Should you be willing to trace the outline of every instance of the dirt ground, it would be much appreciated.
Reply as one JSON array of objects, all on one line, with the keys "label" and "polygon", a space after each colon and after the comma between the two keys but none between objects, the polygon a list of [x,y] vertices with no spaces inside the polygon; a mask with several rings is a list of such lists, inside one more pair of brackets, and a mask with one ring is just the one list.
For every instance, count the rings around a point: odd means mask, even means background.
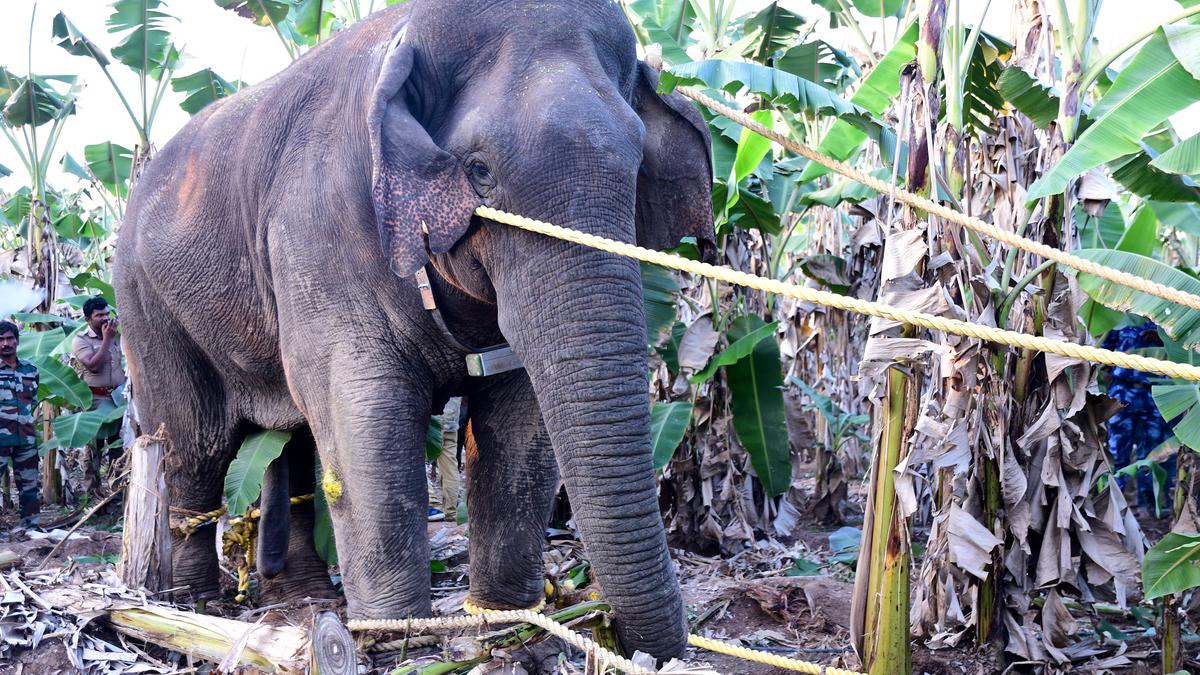
[{"label": "dirt ground", "polygon": [[[828,538],[837,528],[802,522],[795,541],[769,542],[727,559],[705,557],[683,551],[675,551],[683,594],[692,622],[693,632],[824,665],[855,669],[861,666],[850,646],[849,621],[852,590],[852,566],[835,561]],[[457,614],[466,592],[469,573],[464,526],[431,522],[429,530],[436,563],[433,574],[435,612]],[[98,517],[69,538],[46,563],[48,567],[87,570],[115,565],[121,542],[112,514]],[[973,649],[956,648],[933,651],[914,641],[913,673],[933,675],[973,675],[1000,672],[995,658]],[[0,513],[0,550],[18,554],[20,570],[35,570],[66,533],[63,529],[32,537],[9,534],[16,518],[10,507]],[[19,651],[7,664],[0,658],[0,674],[73,673],[62,640],[47,640],[36,650]],[[577,653],[575,663],[562,663],[558,654],[571,651],[556,641],[545,641],[513,653],[512,660],[525,664],[525,672],[582,673]],[[726,656],[690,650],[688,666],[706,666],[719,673],[754,675],[788,672]],[[551,542],[546,558],[548,577],[561,579],[584,562],[581,545],[565,535]],[[1112,672],[1143,673],[1159,672],[1155,638],[1142,635],[1126,644],[1129,651],[1147,654],[1130,668]],[[253,621],[264,612],[225,601],[210,603],[208,612]],[[267,619],[301,625],[313,606],[276,607]],[[400,654],[384,654],[371,658],[371,672],[388,672],[401,661]],[[1112,625],[1134,637],[1143,633],[1133,618],[1106,618]],[[793,576],[796,558],[813,561],[819,569],[806,570],[814,576]],[[1193,664],[1200,658],[1200,641],[1185,642],[1185,651]],[[407,652],[408,658],[440,656],[441,647]],[[43,522],[70,521],[72,513],[48,511]],[[1085,624],[1091,620],[1085,611],[1075,611],[1076,619]],[[1064,672],[1016,667],[1010,672]],[[852,504],[860,503],[858,495],[851,494]],[[169,655],[150,651],[169,661]],[[496,672],[523,672],[513,668]]]}]

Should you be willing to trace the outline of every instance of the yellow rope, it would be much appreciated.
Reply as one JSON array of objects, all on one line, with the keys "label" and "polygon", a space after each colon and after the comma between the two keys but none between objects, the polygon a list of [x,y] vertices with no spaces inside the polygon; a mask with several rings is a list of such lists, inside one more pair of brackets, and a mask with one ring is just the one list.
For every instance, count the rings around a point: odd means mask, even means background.
[{"label": "yellow rope", "polygon": [[[464,600],[462,608],[468,615],[477,616],[490,611],[500,611],[477,605],[468,598]],[[536,604],[528,609],[528,611],[541,612],[546,606],[546,599],[542,596]]]},{"label": "yellow rope", "polygon": [[[211,511],[187,517],[181,525],[172,525],[172,529],[178,533],[187,536],[193,533],[201,527],[215,522],[228,511],[225,505]],[[255,507],[249,511],[246,515],[232,519],[231,524],[243,518],[258,519],[261,514],[261,508]],[[309,494],[290,498],[290,504],[295,505],[312,501],[315,495]],[[178,513],[183,511],[171,506],[170,511]]]},{"label": "yellow rope", "polygon": [[687,639],[690,645],[710,651],[736,657],[755,662],[771,665],[778,668],[816,675],[864,675],[855,671],[812,663],[731,644],[707,638],[694,634],[690,634]]},{"label": "yellow rope", "polygon": [[[254,542],[256,535],[256,522],[261,516],[261,508],[255,507],[242,516],[229,519],[229,527],[222,539],[222,555],[230,559],[240,552],[237,570],[238,581],[235,602],[241,603],[247,600],[254,560]],[[188,517],[179,525],[172,525],[172,530],[186,537],[191,535],[201,527],[215,522],[227,512],[226,506],[208,512]],[[313,501],[314,494],[291,497],[290,504],[295,505]],[[172,506],[173,511],[179,512]]]},{"label": "yellow rope", "polygon": [[480,207],[475,211],[479,216],[530,231],[650,263],[825,306],[893,320],[901,323],[1003,344],[1109,365],[1114,365],[1191,381],[1200,381],[1200,367],[1109,350],[916,312],[775,280],[688,259],[683,257],[572,230],[486,207]]},{"label": "yellow rope", "polygon": [[806,145],[799,143],[764,126],[749,116],[689,87],[678,87],[676,91],[770,140],[833,171],[914,208],[928,212],[948,221],[962,225],[993,239],[1082,272],[1200,311],[1200,297],[1132,274],[1108,267],[1007,231],[876,178],[849,165],[829,157]]},{"label": "yellow rope", "polygon": [[[485,610],[480,614],[471,616],[394,620],[349,620],[346,627],[352,631],[389,631],[413,633],[476,627],[497,623],[532,623],[587,653],[598,656],[604,661],[630,675],[653,675],[654,671],[642,667],[604,648],[589,638],[533,610]],[[689,644],[703,649],[781,668],[817,675],[864,675],[858,672],[820,665],[725,643],[693,634],[688,637]]]},{"label": "yellow rope", "polygon": [[537,626],[588,654],[596,656],[608,664],[630,675],[654,675],[654,671],[641,667],[629,660],[606,649],[588,637],[561,624],[540,613],[530,610],[486,610],[479,615],[435,618],[395,620],[353,620],[346,622],[350,631],[402,631],[410,633],[420,633],[437,630],[469,628],[499,623],[529,623]]}]

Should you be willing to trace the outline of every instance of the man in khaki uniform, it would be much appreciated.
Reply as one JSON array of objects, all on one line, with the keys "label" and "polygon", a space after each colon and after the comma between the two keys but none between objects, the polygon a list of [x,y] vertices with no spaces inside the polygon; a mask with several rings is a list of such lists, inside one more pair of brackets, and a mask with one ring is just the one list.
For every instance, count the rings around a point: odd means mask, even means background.
[{"label": "man in khaki uniform", "polygon": [[[83,308],[87,328],[77,334],[72,343],[72,360],[76,370],[92,391],[93,399],[91,410],[114,410],[117,406],[112,396],[114,389],[124,383],[125,377],[121,362],[121,344],[116,321],[110,317],[110,311],[107,301],[101,296],[94,296],[85,302]],[[120,448],[112,448],[111,443],[119,433],[120,425],[119,420],[104,425],[98,434],[87,478],[98,476],[101,459],[99,452],[105,444],[109,445],[109,460],[116,459],[120,454]],[[85,478],[85,484],[92,482]]]}]

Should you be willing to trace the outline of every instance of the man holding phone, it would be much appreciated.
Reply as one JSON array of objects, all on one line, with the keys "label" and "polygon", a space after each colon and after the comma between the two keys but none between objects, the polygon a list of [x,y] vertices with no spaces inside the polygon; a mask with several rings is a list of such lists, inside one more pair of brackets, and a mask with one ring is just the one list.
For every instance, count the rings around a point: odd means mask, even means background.
[{"label": "man holding phone", "polygon": [[[72,354],[76,370],[91,390],[93,395],[92,410],[111,410],[117,407],[111,393],[124,382],[125,377],[121,362],[121,345],[116,319],[112,317],[108,303],[102,296],[94,296],[84,303],[83,310],[87,328],[78,333],[72,343]],[[109,430],[111,423],[104,426],[96,441],[97,451],[110,442],[109,460],[115,459],[119,454],[119,448],[111,449],[111,443],[119,432],[119,423]],[[89,478],[98,475],[100,458],[97,452],[92,458]]]}]

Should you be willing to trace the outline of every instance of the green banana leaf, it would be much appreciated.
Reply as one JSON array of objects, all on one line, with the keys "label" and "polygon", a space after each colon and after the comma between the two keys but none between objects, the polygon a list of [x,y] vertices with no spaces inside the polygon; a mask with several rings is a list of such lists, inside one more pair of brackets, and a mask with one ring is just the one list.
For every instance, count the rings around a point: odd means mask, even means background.
[{"label": "green banana leaf", "polygon": [[54,419],[52,425],[54,436],[53,445],[62,448],[71,448],[82,447],[94,439],[104,423],[108,422],[113,414],[119,410],[118,419],[124,410],[124,406],[111,410],[103,410],[87,411],[70,414],[62,415]]},{"label": "green banana leaf", "polygon": [[127,196],[128,182],[131,174],[133,155],[132,150],[106,140],[105,142],[85,146],[84,151],[85,160],[90,170],[95,177],[107,190],[115,195],[122,197]]},{"label": "green banana leaf", "polygon": [[826,114],[841,116],[867,116],[864,110],[844,100],[817,84],[784,71],[754,63],[738,62],[721,59],[708,59],[676,66],[663,72],[660,81],[660,93],[668,93],[678,86],[705,86],[735,94],[743,88],[765,96],[797,113],[806,113],[819,116]]},{"label": "green banana leaf", "polygon": [[[1115,250],[1124,251],[1144,256],[1151,256],[1160,247],[1157,235],[1159,222],[1153,209],[1143,205],[1130,220],[1128,228],[1123,230],[1115,245]],[[1090,334],[1097,337],[1117,326],[1124,317],[1123,313],[1108,308],[1089,298],[1080,308],[1079,315]],[[1107,206],[1117,211],[1120,218],[1119,208],[1111,203]],[[1120,223],[1124,225],[1123,216]]]},{"label": "green banana leaf", "polygon": [[210,68],[206,68],[191,74],[171,79],[171,86],[174,91],[184,93],[185,99],[180,103],[180,107],[191,115],[195,114],[205,106],[221,98],[231,95],[239,89],[239,83],[231,83],[218,75]]},{"label": "green banana leaf", "polygon": [[661,343],[663,332],[675,322],[676,312],[675,299],[679,292],[679,286],[668,269],[642,262],[641,269],[648,344],[652,347]]},{"label": "green banana leaf", "polygon": [[[901,70],[916,57],[916,40],[919,32],[918,25],[914,20],[908,27],[897,42],[862,81],[850,102],[876,115],[882,115],[895,97],[899,95]],[[840,119],[831,126],[817,148],[823,153],[841,161],[849,159],[867,139],[867,133]],[[829,170],[815,163],[807,166],[799,178],[800,182],[808,181],[827,174]],[[891,156],[885,154],[885,160],[890,162]]]},{"label": "green banana leaf", "polygon": [[55,17],[52,24],[52,35],[56,40],[56,44],[72,55],[83,56],[90,56],[103,68],[111,62],[101,49],[93,42],[81,33],[74,24],[68,20],[63,12],[59,12]]},{"label": "green banana leaf", "polygon": [[1004,69],[997,84],[1000,95],[1016,109],[1027,116],[1038,128],[1045,129],[1057,118],[1059,106],[1059,97],[1050,88],[1043,85],[1019,67],[1013,66]]},{"label": "green banana leaf", "polygon": [[628,9],[640,19],[640,24],[634,26],[643,44],[656,43],[661,46],[663,59],[669,64],[678,65],[693,60],[685,53],[696,16],[690,0],[636,0],[627,4]]},{"label": "green banana leaf", "polygon": [[38,369],[40,378],[39,397],[43,400],[54,398],[75,408],[88,409],[92,403],[92,392],[88,386],[73,369],[65,365],[52,356],[42,356],[33,358],[33,363]]},{"label": "green banana leaf", "polygon": [[1125,219],[1117,203],[1111,202],[1106,205],[1104,213],[1100,217],[1093,216],[1085,212],[1081,205],[1077,204],[1075,211],[1075,222],[1080,223],[1078,233],[1079,240],[1082,246],[1089,248],[1116,248],[1124,236],[1126,228]]},{"label": "green banana leaf", "polygon": [[1200,79],[1200,26],[1192,24],[1177,24],[1164,26],[1163,30],[1172,51],[1186,69],[1195,77]]},{"label": "green banana leaf", "polygon": [[35,361],[49,356],[60,343],[67,339],[69,332],[60,327],[42,331],[27,330],[20,333],[17,351],[17,356],[22,359]]},{"label": "green banana leaf", "polygon": [[1191,175],[1200,173],[1200,134],[1196,134],[1165,152],[1156,158],[1150,163],[1153,167],[1172,174]]},{"label": "green banana leaf", "polygon": [[1180,176],[1162,171],[1151,165],[1154,158],[1153,150],[1142,143],[1143,152],[1116,160],[1108,164],[1114,179],[1130,191],[1149,200],[1167,202],[1200,202],[1200,190]]},{"label": "green banana leaf", "polygon": [[667,465],[681,442],[692,417],[693,410],[691,402],[674,402],[670,403],[654,402],[651,411],[651,429],[654,464],[656,469],[661,470]]},{"label": "green banana leaf", "polygon": [[[752,465],[767,495],[774,497],[787,492],[791,483],[791,466],[782,387],[783,383],[779,345],[774,339],[759,339],[749,356],[725,366],[726,377],[730,390],[734,429],[741,444],[750,456]],[[729,339],[736,345],[743,339],[758,334],[769,326],[755,315],[743,315],[734,319],[727,333]]]},{"label": "green banana leaf", "polygon": [[876,18],[897,16],[908,4],[908,0],[852,0],[853,7],[866,16]]},{"label": "green banana leaf", "polygon": [[165,12],[165,2],[161,0],[117,0],[112,4],[113,10],[107,21],[108,31],[115,34],[124,34],[123,38],[111,51],[113,58],[140,73],[148,75],[157,80],[178,61],[179,55],[172,45],[167,22],[175,18]]},{"label": "green banana leaf", "polygon": [[962,96],[962,111],[964,124],[985,134],[994,128],[993,121],[996,115],[1003,107],[1005,99],[998,90],[998,80],[1005,71],[1000,56],[1010,54],[1012,49],[1011,45],[993,36],[981,32],[972,52],[964,78]]},{"label": "green banana leaf", "polygon": [[36,127],[47,123],[66,115],[73,114],[75,110],[74,101],[54,91],[45,78],[36,75],[29,78],[21,79],[7,98],[2,111],[5,122],[12,127],[31,126]]},{"label": "green banana leaf", "polygon": [[[1200,344],[1200,312],[1148,294],[1081,273],[1078,277],[1079,286],[1095,301],[1114,310],[1133,313],[1152,319],[1173,339],[1180,341],[1186,349]],[[1193,294],[1200,294],[1200,281],[1181,271],[1148,257],[1124,251],[1101,249],[1082,249],[1074,253],[1080,257]]]},{"label": "green banana leaf", "polygon": [[1200,534],[1170,532],[1145,553],[1142,570],[1144,597],[1147,601],[1200,586]]},{"label": "green banana leaf", "polygon": [[[809,80],[836,91],[842,91],[860,71],[855,61],[842,51],[822,40],[812,40],[789,48],[775,59],[774,66],[785,71]],[[851,102],[856,102],[852,97]]]},{"label": "green banana leaf", "polygon": [[787,48],[794,42],[806,24],[805,18],[780,6],[780,2],[776,1],[769,4],[757,13],[747,19],[744,25],[744,33],[749,34],[756,29],[761,31],[760,41],[742,55],[764,64],[776,52]]},{"label": "green banana leaf", "polygon": [[285,445],[291,436],[290,432],[266,430],[248,435],[242,443],[235,458],[228,468],[224,484],[227,511],[230,516],[240,516],[245,514],[251,504],[258,499],[261,493],[265,472],[272,461],[279,457]]},{"label": "green banana leaf", "polygon": [[1164,419],[1175,422],[1173,433],[1181,443],[1200,452],[1200,385],[1193,383],[1160,384],[1152,386],[1152,395],[1156,405]]},{"label": "green banana leaf", "polygon": [[711,360],[704,370],[689,377],[689,381],[693,384],[700,384],[711,379],[718,367],[731,365],[750,355],[758,344],[772,335],[778,326],[778,322],[773,322],[761,326],[735,339],[730,335],[731,344]]},{"label": "green banana leaf", "polygon": [[1141,151],[1141,139],[1163,121],[1200,99],[1200,83],[1186,70],[1173,53],[1161,28],[1139,51],[1117,77],[1112,86],[1090,113],[1095,121],[1076,141],[1059,162],[1029,188],[1026,199],[1031,201],[1064,192],[1071,179],[1098,165]]}]

